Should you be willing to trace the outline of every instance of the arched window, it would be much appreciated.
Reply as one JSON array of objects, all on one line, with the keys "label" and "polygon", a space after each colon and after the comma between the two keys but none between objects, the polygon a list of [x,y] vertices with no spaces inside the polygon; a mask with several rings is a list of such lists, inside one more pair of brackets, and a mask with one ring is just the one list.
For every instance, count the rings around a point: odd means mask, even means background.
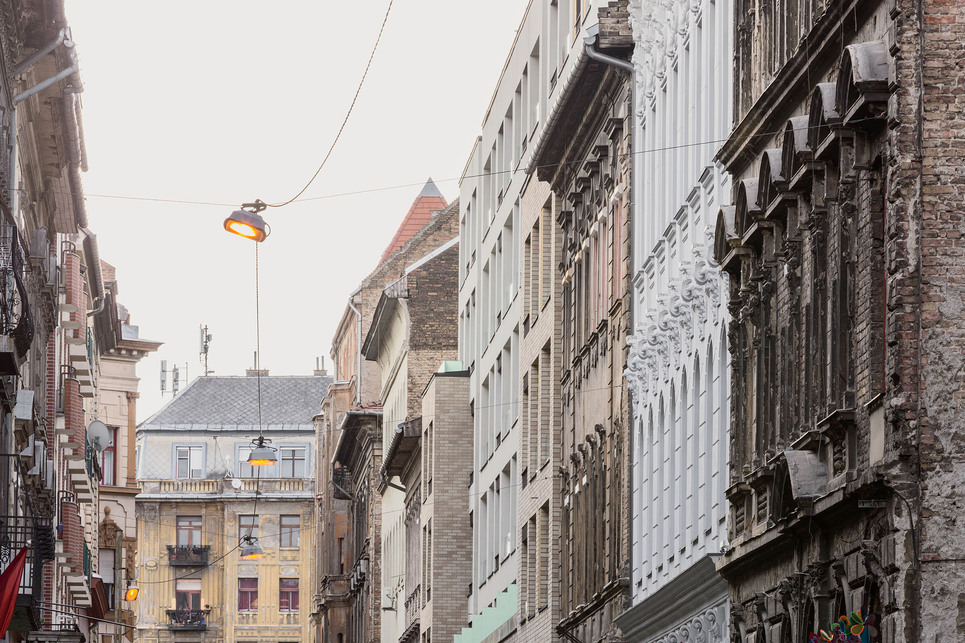
[{"label": "arched window", "polygon": [[667,442],[667,486],[667,499],[668,505],[665,524],[667,556],[668,562],[675,556],[679,535],[675,531],[676,522],[675,515],[677,510],[678,498],[677,492],[678,478],[680,474],[677,462],[679,445],[677,439],[677,418],[678,408],[675,384],[671,380],[669,417],[666,430]]},{"label": "arched window", "polygon": [[720,481],[724,478],[725,472],[716,468],[715,463],[719,460],[715,455],[721,447],[717,438],[716,429],[720,421],[715,404],[715,371],[714,348],[713,339],[707,347],[707,356],[705,364],[705,426],[703,430],[706,455],[704,463],[705,487],[704,500],[703,527],[705,531],[711,531],[715,507],[723,496],[723,488]]},{"label": "arched window", "polygon": [[664,526],[669,523],[667,508],[669,501],[669,496],[667,492],[669,473],[666,463],[668,448],[668,442],[666,434],[666,411],[664,397],[662,393],[659,400],[656,431],[657,429],[656,439],[660,441],[659,461],[654,463],[655,467],[654,481],[659,481],[654,496],[656,504],[661,497],[663,501],[662,506],[658,505],[656,509],[657,513],[653,531],[655,535],[654,552],[660,552],[657,561],[656,571],[660,572],[669,554],[669,545],[667,541],[665,530],[659,527],[662,522]]},{"label": "arched window", "polygon": [[643,501],[645,505],[643,537],[643,554],[641,559],[644,563],[643,571],[646,576],[652,576],[652,560],[656,557],[657,549],[654,545],[654,534],[656,530],[657,516],[655,500],[658,496],[655,483],[657,479],[655,472],[654,416],[652,405],[648,410],[647,428],[643,474],[643,481],[641,487],[643,491]]},{"label": "arched window", "polygon": [[718,381],[717,403],[719,408],[718,413],[719,420],[716,429],[718,447],[716,467],[720,481],[720,488],[715,501],[721,504],[717,520],[723,521],[725,516],[723,501],[724,492],[729,485],[729,402],[729,392],[730,388],[729,379],[729,366],[726,331],[722,328],[718,348],[718,359],[716,369],[719,374]]},{"label": "arched window", "polygon": [[689,427],[689,415],[690,393],[686,368],[682,369],[680,391],[681,399],[679,415],[679,421],[677,425],[677,454],[679,483],[680,507],[677,513],[677,538],[679,542],[679,549],[683,551],[689,547],[689,533],[692,523],[688,520],[695,490],[690,484],[690,470],[697,465],[690,457],[690,451],[688,447],[688,441],[691,437]]}]

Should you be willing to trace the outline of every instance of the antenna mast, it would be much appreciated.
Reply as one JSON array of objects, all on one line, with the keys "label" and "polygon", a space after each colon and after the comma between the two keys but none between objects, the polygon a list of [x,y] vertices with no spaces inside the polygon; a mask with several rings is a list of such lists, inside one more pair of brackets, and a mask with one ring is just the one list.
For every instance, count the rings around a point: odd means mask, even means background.
[{"label": "antenna mast", "polygon": [[200,333],[199,352],[199,357],[203,367],[203,375],[205,377],[214,372],[208,368],[208,356],[210,343],[214,336],[208,332],[208,327],[206,324],[199,326]]}]

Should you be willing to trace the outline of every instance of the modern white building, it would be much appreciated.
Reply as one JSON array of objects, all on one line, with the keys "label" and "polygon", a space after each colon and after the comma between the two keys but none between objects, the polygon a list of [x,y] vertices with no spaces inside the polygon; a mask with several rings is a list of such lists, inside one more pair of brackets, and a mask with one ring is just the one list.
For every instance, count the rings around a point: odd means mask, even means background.
[{"label": "modern white building", "polygon": [[719,209],[729,207],[730,181],[713,157],[730,130],[732,117],[732,8],[730,0],[630,0],[636,75],[636,138],[633,219],[633,334],[626,376],[633,400],[632,487],[632,607],[617,620],[628,641],[725,640],[728,635],[727,583],[716,573],[713,558],[726,538],[725,490],[727,486],[728,429],[728,372],[726,286],[712,259],[714,226]]},{"label": "modern white building", "polygon": [[[524,239],[532,238],[532,230],[520,228],[525,206],[543,209],[545,200],[523,195],[550,194],[547,185],[537,189],[535,173],[526,173],[552,108],[579,59],[586,28],[596,23],[597,9],[608,3],[579,0],[531,0],[526,9],[460,183],[459,359],[470,369],[470,407],[474,428],[474,465],[465,482],[470,485],[470,515],[473,537],[473,581],[468,590],[468,620],[461,642],[482,640],[491,635],[503,637],[517,629],[521,601],[518,584],[526,566],[519,556],[524,525],[546,505],[557,505],[553,484],[530,485],[519,477],[528,459],[520,444],[520,395],[524,385],[520,368],[520,338],[528,332],[521,293]],[[559,281],[557,266],[546,263],[536,276],[547,289]],[[545,561],[558,560],[557,543],[547,538]],[[555,622],[548,632],[544,629],[537,640],[556,640]],[[549,232],[542,236],[537,230],[536,241],[550,250]],[[547,582],[546,602],[559,592]],[[548,527],[550,533],[558,534],[558,528]],[[548,231],[556,221],[546,221]]]}]

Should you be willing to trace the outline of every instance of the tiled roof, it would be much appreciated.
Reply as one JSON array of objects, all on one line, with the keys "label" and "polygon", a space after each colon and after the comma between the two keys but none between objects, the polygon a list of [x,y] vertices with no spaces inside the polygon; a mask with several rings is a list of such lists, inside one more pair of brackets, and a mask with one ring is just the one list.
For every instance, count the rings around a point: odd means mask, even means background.
[{"label": "tiled roof", "polygon": [[[209,376],[197,378],[158,412],[139,426],[138,430],[249,430],[258,428],[258,378],[254,376]],[[331,376],[261,376],[261,424],[264,430],[312,430],[312,419],[320,410],[320,404],[332,381]]]},{"label": "tiled roof", "polygon": [[407,213],[381,258],[380,262],[386,259],[399,249],[431,220],[433,211],[443,209],[448,205],[446,200],[438,189],[433,181],[429,178]]}]

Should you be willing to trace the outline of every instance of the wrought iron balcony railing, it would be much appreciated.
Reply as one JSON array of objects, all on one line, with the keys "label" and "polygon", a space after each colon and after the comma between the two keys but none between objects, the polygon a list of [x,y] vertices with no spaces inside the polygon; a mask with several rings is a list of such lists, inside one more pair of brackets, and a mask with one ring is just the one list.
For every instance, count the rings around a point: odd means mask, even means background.
[{"label": "wrought iron balcony railing", "polygon": [[165,610],[169,620],[168,630],[185,630],[202,631],[207,629],[207,621],[210,610],[206,609],[202,610],[195,610],[178,609],[174,610]]},{"label": "wrought iron balcony railing", "polygon": [[170,566],[204,566],[208,564],[209,556],[209,545],[167,545]]},{"label": "wrought iron balcony railing", "polygon": [[6,375],[19,374],[18,362],[29,350],[34,334],[34,325],[28,299],[24,276],[25,261],[17,227],[8,223],[1,223],[0,228],[0,372]]},{"label": "wrought iron balcony railing", "polygon": [[43,598],[43,565],[44,561],[53,559],[55,547],[53,528],[50,519],[25,516],[0,515],[0,565],[6,566],[24,546],[28,547],[25,570],[21,578],[14,613],[8,628],[13,631],[29,631],[37,628],[41,622],[40,602]]}]

